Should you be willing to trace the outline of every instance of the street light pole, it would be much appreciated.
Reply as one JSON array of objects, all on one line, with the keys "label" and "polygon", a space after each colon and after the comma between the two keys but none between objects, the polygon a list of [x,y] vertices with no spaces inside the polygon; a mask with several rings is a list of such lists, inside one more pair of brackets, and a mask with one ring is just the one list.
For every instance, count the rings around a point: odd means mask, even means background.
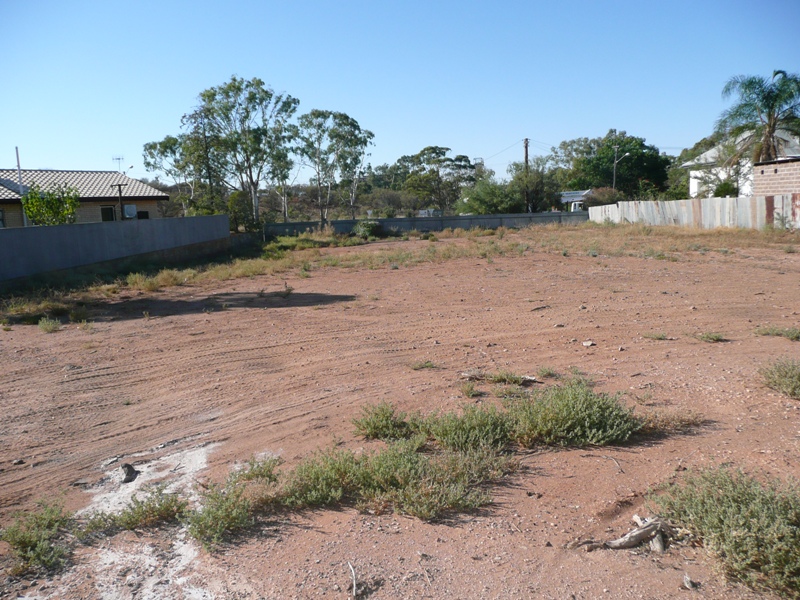
[{"label": "street light pole", "polygon": [[619,146],[614,144],[614,151],[615,151],[613,167],[613,176],[612,189],[615,190],[616,188],[616,171],[617,163],[624,159],[631,154],[627,152],[622,156],[618,158],[617,157],[618,150]]}]

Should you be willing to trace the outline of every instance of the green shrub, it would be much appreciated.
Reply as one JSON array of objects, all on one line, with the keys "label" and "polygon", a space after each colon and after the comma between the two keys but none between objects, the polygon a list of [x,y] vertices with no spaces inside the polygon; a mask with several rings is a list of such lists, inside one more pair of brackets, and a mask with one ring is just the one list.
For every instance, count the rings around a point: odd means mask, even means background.
[{"label": "green shrub", "polygon": [[714,332],[706,332],[698,335],[698,339],[708,343],[712,343],[725,342],[726,338],[722,334]]},{"label": "green shrub", "polygon": [[352,235],[361,238],[365,240],[379,236],[382,228],[380,222],[372,220],[359,220],[352,230]]},{"label": "green shrub", "polygon": [[304,460],[289,474],[282,499],[283,503],[290,507],[303,507],[326,506],[339,502],[348,495],[352,494],[355,484],[356,471],[358,464],[356,458],[351,451],[332,449],[325,452],[318,453]]},{"label": "green shrub", "polygon": [[529,448],[540,444],[567,446],[602,445],[624,442],[642,426],[633,413],[619,402],[618,397],[593,392],[586,381],[578,379],[533,394],[527,398],[508,399],[507,404],[511,425],[511,437],[522,446]]},{"label": "green shrub", "polygon": [[361,407],[362,417],[353,419],[357,433],[368,439],[394,440],[407,438],[412,434],[409,425],[405,420],[405,413],[397,413],[394,406],[387,402],[382,402],[376,405]]},{"label": "green shrub", "polygon": [[28,513],[18,513],[15,517],[14,523],[0,533],[0,540],[8,543],[20,562],[17,572],[22,573],[29,569],[38,569],[52,570],[62,567],[69,555],[69,549],[63,544],[58,542],[59,537],[71,522],[71,516],[64,512],[63,504],[40,501],[36,511]]},{"label": "green shrub", "polygon": [[491,449],[498,450],[504,448],[509,442],[509,422],[507,416],[493,407],[484,408],[479,406],[469,405],[464,408],[462,415],[451,413],[429,417],[427,429],[432,437],[444,448],[461,452],[480,449]]},{"label": "green shrub", "polygon": [[250,501],[244,496],[244,488],[240,486],[222,486],[215,484],[210,484],[201,494],[202,507],[189,513],[186,520],[189,534],[202,543],[205,548],[210,549],[229,539],[235,535],[253,524]]},{"label": "green shrub", "polygon": [[792,341],[800,341],[800,329],[796,328],[763,327],[756,330],[756,334],[764,336],[775,336],[784,337]]},{"label": "green shrub", "polygon": [[800,361],[788,359],[779,359],[767,367],[761,369],[760,372],[767,386],[788,396],[795,399],[800,399]]},{"label": "green shrub", "polygon": [[179,520],[184,514],[187,508],[187,501],[175,494],[166,493],[165,486],[159,485],[150,489],[142,501],[134,494],[129,505],[114,517],[114,524],[122,529],[129,530],[141,528],[150,528],[163,524]]},{"label": "green shrub", "polygon": [[42,317],[38,322],[38,326],[40,330],[46,333],[52,333],[60,330],[61,326],[61,322],[59,320],[46,317]]},{"label": "green shrub", "polygon": [[435,369],[436,365],[432,361],[429,360],[425,361],[419,361],[411,364],[411,368],[414,370]]},{"label": "green shrub", "polygon": [[649,498],[660,508],[661,515],[677,523],[684,524],[703,540],[704,545],[717,555],[729,575],[757,588],[769,588],[789,597],[800,598],[800,488],[796,483],[784,484],[772,481],[763,484],[739,471],[718,468],[688,475],[683,485],[674,485]]}]

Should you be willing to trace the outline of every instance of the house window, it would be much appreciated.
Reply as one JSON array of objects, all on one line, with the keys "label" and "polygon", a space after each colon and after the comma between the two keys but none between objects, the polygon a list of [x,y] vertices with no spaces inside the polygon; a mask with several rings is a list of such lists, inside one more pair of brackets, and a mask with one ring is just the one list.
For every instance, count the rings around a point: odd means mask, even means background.
[{"label": "house window", "polygon": [[0,228],[5,228],[6,226],[5,222],[4,209],[0,208]]},{"label": "house window", "polygon": [[141,220],[144,219],[149,219],[149,211],[137,211],[137,219]]},{"label": "house window", "polygon": [[103,222],[110,221],[115,221],[115,206],[100,206],[101,214],[101,219]]}]

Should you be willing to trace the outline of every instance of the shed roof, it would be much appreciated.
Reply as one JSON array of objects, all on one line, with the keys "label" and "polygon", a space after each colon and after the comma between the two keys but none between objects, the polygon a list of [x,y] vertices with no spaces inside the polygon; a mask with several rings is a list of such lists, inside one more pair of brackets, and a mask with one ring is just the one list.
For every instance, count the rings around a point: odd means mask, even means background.
[{"label": "shed roof", "polygon": [[0,202],[18,202],[34,183],[43,188],[56,184],[63,184],[77,188],[81,201],[102,200],[115,200],[119,197],[116,184],[124,184],[122,191],[123,198],[166,200],[168,195],[146,184],[115,171],[79,171],[57,170],[21,170],[22,182],[22,194],[20,194],[18,179],[18,171],[14,169],[0,169]]}]

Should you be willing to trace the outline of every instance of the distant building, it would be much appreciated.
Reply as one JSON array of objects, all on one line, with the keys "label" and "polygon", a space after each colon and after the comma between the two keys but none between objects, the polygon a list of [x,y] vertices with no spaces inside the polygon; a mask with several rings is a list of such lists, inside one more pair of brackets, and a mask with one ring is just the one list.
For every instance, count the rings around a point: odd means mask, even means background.
[{"label": "distant building", "polygon": [[[757,196],[772,196],[796,194],[800,197],[800,157],[795,157],[756,163],[754,167],[754,187],[753,194]],[[800,213],[800,198],[797,199],[797,209]]]},{"label": "distant building", "polygon": [[[726,149],[724,144],[720,144],[703,153],[694,159],[683,164],[681,166],[689,169],[689,195],[693,198],[698,196],[709,197],[713,195],[715,187],[728,179],[737,185],[739,192],[739,196],[754,196],[754,172],[751,160],[745,158],[733,164],[726,164]],[[779,132],[775,135],[783,140],[783,151],[787,158],[800,157],[800,141],[786,132]]]},{"label": "distant building", "polygon": [[588,189],[589,190],[575,191],[565,191],[560,193],[560,198],[562,210],[569,212],[574,212],[584,210],[586,205],[585,203],[588,197],[590,197],[592,190]]},{"label": "distant building", "polygon": [[[21,170],[22,186],[21,190],[17,169],[0,169],[0,227],[24,227],[25,223],[20,197],[27,193],[34,183],[43,189],[59,184],[73,187],[78,190],[80,203],[76,216],[76,223],[84,223],[130,219],[142,219],[159,218],[158,203],[169,200],[168,195],[150,186],[116,171],[72,171],[50,170]],[[118,183],[122,185],[122,197],[120,202]]]}]

